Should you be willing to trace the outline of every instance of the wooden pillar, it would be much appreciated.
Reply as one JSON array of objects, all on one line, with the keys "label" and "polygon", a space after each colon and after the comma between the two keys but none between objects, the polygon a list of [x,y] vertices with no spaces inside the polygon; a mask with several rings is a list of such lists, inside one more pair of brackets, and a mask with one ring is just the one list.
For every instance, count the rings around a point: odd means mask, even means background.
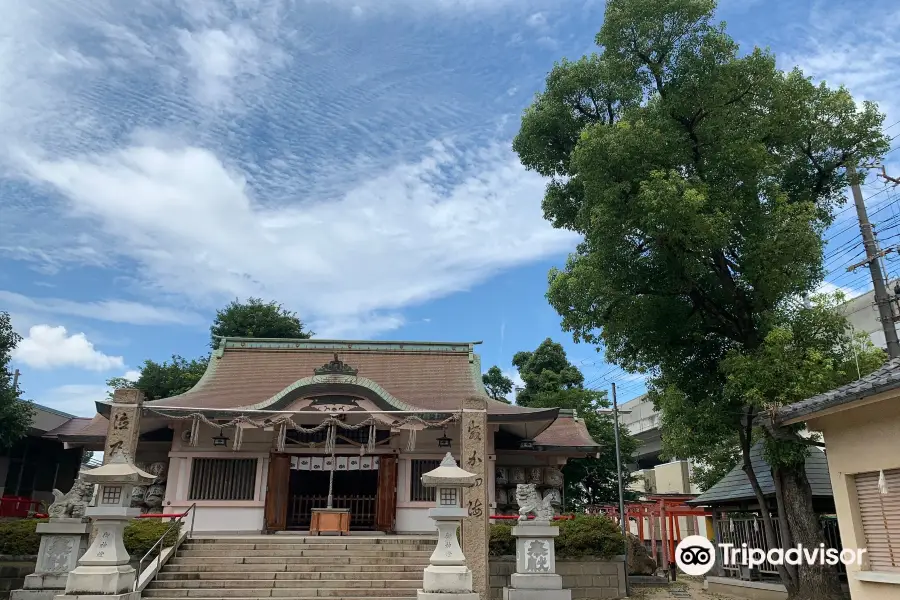
[{"label": "wooden pillar", "polygon": [[488,565],[489,511],[487,473],[487,437],[490,433],[487,427],[486,401],[478,397],[470,397],[463,403],[464,410],[461,421],[461,454],[460,467],[476,475],[476,484],[463,490],[463,507],[468,508],[468,516],[463,519],[462,532],[463,551],[467,564],[473,573],[473,591],[478,592],[482,600],[489,600],[490,592],[488,585]]}]

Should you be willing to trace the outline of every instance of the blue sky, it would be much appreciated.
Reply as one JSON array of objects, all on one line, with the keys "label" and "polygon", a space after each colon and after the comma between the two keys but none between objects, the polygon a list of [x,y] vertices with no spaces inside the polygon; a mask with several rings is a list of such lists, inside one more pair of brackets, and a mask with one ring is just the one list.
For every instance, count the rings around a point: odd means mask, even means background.
[{"label": "blue sky", "polygon": [[[132,374],[144,359],[203,354],[213,311],[237,296],[275,299],[301,314],[321,337],[397,339],[483,340],[482,361],[511,371],[510,356],[549,337],[562,341],[593,387],[618,382],[623,400],[641,393],[642,382],[606,364],[594,348],[573,344],[544,298],[548,268],[561,265],[578,240],[569,233],[554,230],[541,218],[542,179],[523,170],[509,147],[521,114],[555,60],[589,53],[603,14],[603,2],[577,0],[94,0],[90,3],[0,0],[0,91],[0,310],[8,310],[24,339],[15,357],[26,397],[77,414],[91,414],[93,400],[104,398],[106,377]],[[813,77],[847,85],[858,98],[880,101],[891,125],[900,118],[900,46],[894,30],[900,12],[886,0],[856,4],[726,0],[718,11],[742,46],[770,46],[783,68],[797,64]],[[852,292],[867,289],[865,273],[843,274],[861,248],[848,210],[830,231],[829,281]],[[882,240],[896,234],[900,221],[895,192],[872,180],[865,188]]]}]

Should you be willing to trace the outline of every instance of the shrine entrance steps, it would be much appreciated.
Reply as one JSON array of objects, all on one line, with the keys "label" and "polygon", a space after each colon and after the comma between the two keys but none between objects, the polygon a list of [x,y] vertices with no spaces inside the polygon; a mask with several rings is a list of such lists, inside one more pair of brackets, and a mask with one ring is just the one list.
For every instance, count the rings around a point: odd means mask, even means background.
[{"label": "shrine entrance steps", "polygon": [[392,600],[415,599],[417,589],[422,587],[423,571],[436,544],[436,538],[403,536],[363,537],[307,536],[287,535],[283,536],[245,536],[187,540],[142,593],[143,598],[158,600],[202,598],[211,599],[232,599],[289,598],[297,600],[319,598],[334,600]]}]

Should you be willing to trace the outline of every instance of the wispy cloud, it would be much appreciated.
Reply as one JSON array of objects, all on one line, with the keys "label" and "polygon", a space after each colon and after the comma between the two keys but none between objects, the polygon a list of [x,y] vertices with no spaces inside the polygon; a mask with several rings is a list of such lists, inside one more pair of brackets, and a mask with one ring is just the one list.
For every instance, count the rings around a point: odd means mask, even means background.
[{"label": "wispy cloud", "polygon": [[131,301],[109,300],[83,303],[59,298],[30,298],[21,294],[0,290],[0,305],[9,310],[25,313],[41,315],[65,315],[102,321],[140,325],[174,324],[179,325],[195,325],[206,321],[201,316],[192,312],[152,306]]},{"label": "wispy cloud", "polygon": [[[129,291],[205,308],[250,295],[278,298],[327,331],[340,332],[347,322],[373,334],[399,326],[402,308],[471,287],[502,269],[568,251],[578,239],[548,226],[539,208],[545,182],[520,167],[504,133],[498,137],[497,118],[484,113],[483,94],[501,98],[518,83],[481,56],[464,52],[448,40],[454,21],[433,20],[445,33],[399,33],[394,24],[422,11],[484,16],[507,10],[519,25],[553,3],[504,0],[359,1],[311,0],[297,4],[279,1],[141,0],[135,5],[98,0],[90,10],[38,0],[0,22],[0,84],[7,93],[0,117],[0,176],[13,184],[0,209],[0,252],[51,272],[88,265],[122,272],[137,283]],[[180,311],[104,302],[83,306],[61,300],[34,300],[49,310],[123,322],[186,322],[193,318]],[[346,10],[400,10],[399,17],[366,32],[364,50],[356,33],[335,37],[333,27],[351,27]],[[397,68],[412,61],[420,68],[398,75]]]}]

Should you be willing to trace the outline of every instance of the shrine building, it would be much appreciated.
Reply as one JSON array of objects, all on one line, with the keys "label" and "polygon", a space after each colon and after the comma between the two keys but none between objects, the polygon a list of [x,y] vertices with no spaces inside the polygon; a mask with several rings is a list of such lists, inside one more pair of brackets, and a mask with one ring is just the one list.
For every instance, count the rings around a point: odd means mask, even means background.
[{"label": "shrine building", "polygon": [[[564,503],[562,467],[570,459],[594,456],[601,450],[577,415],[568,410],[520,407],[491,399],[483,386],[481,364],[473,343],[356,341],[226,338],[213,352],[206,372],[194,387],[174,397],[143,402],[137,413],[135,463],[158,477],[153,484],[135,492],[132,503],[151,513],[178,513],[193,505],[195,532],[252,533],[309,529],[313,509],[326,507],[330,487],[334,508],[349,509],[351,530],[396,533],[432,533],[435,527],[426,513],[435,503],[434,488],[423,487],[420,476],[436,467],[449,450],[462,468],[484,474],[488,506],[469,506],[470,514],[516,514],[514,489],[517,483],[533,483],[560,510]],[[119,429],[128,429],[128,419],[118,412],[110,424],[111,402],[97,402],[98,413],[83,429],[58,436],[66,444],[110,452]],[[461,456],[462,438],[477,439],[484,434],[484,455]],[[464,409],[486,413],[486,430],[463,426]]]}]

